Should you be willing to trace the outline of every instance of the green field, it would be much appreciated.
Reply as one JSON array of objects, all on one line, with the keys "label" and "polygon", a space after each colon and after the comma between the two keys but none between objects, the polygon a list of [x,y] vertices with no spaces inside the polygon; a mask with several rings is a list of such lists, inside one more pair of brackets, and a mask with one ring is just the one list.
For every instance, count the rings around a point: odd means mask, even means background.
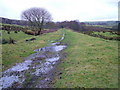
[{"label": "green field", "polygon": [[89,26],[99,27],[106,28],[112,28],[112,26],[106,25],[86,25]]},{"label": "green field", "polygon": [[118,86],[118,42],[113,40],[113,41],[106,40],[99,38],[93,37],[79,33],[71,31],[72,30],[66,30],[66,33],[64,42],[69,44],[67,48],[64,52],[66,54],[67,52],[67,58],[63,59],[62,60],[61,64],[59,66],[59,71],[62,71],[62,74],[56,78],[55,82],[54,87],[59,88],[77,88],[81,87],[88,88],[117,88]]},{"label": "green field", "polygon": [[[4,66],[3,71],[9,68],[13,65],[15,65],[15,64],[23,61],[24,59],[24,57],[26,57],[35,52],[34,51],[34,50],[39,48],[43,47],[49,43],[48,40],[54,40],[58,38],[60,38],[60,33],[61,33],[60,31],[47,34],[46,34],[39,36],[34,36],[25,34],[22,32],[18,32],[17,34],[13,32],[12,30],[10,34],[6,34],[8,33],[6,31],[2,31],[2,39],[8,39],[9,41],[9,37],[10,37],[16,41],[16,44],[3,44],[2,47],[2,62]],[[33,38],[33,37],[37,39],[33,41],[29,41],[27,42],[24,40],[29,39]]]},{"label": "green field", "polygon": [[112,28],[112,26],[104,25],[93,25],[93,26],[106,28]]},{"label": "green field", "polygon": [[113,34],[109,32],[103,32],[105,33],[101,32],[93,32],[93,34],[102,35],[108,37],[118,37],[118,35],[117,34]]},{"label": "green field", "polygon": [[24,27],[24,26],[13,24],[8,24],[0,23],[0,26],[3,26],[1,25],[6,26],[12,26],[20,28],[18,27]]},{"label": "green field", "polygon": [[[88,88],[117,88],[118,86],[118,41],[112,40],[107,40],[95,37],[90,36],[76,32],[75,32],[71,30],[63,29],[64,30],[59,30],[56,32],[45,34],[39,36],[35,36],[27,35],[22,32],[18,32],[17,34],[13,32],[10,33],[12,34],[6,34],[8,33],[3,31],[3,37],[4,39],[8,39],[10,37],[16,40],[16,44],[3,44],[2,47],[2,61],[4,65],[5,66],[3,70],[5,70],[13,65],[15,65],[15,63],[21,62],[24,60],[23,58],[28,56],[34,52],[33,50],[46,46],[49,43],[48,40],[55,40],[60,38],[61,31],[64,31],[65,33],[65,38],[62,42],[67,43],[68,47],[62,52],[65,56],[66,54],[66,58],[61,59],[61,63],[58,66],[58,71],[60,71],[63,73],[55,77],[54,84],[53,86],[57,88],[77,88],[81,87]],[[25,42],[26,38],[27,39],[33,38],[34,37],[37,39],[34,41]]]}]

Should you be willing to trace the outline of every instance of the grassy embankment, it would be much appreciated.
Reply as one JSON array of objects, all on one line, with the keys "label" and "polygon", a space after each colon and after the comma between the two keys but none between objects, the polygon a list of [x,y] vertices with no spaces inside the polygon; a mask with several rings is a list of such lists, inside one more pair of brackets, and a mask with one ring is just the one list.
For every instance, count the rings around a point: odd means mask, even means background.
[{"label": "grassy embankment", "polygon": [[[9,33],[8,35],[6,31],[2,31],[2,38],[5,39],[9,39],[9,37],[10,37],[16,41],[16,44],[2,44],[2,63],[4,66],[3,71],[15,64],[23,61],[24,59],[24,57],[26,57],[35,52],[34,51],[34,50],[45,46],[48,44],[48,40],[55,40],[60,38],[61,31],[59,31],[51,33],[45,34],[38,36],[28,35],[22,32],[14,33],[14,31],[11,31],[10,35]],[[37,39],[33,41],[29,41],[27,42],[24,40],[29,39],[33,38],[33,37]]]},{"label": "grassy embankment", "polygon": [[65,37],[64,42],[69,44],[67,48],[63,53],[67,53],[67,57],[61,61],[61,63],[58,67],[60,72],[61,70],[62,72],[62,74],[58,75],[54,81],[54,87],[59,88],[77,88],[81,87],[88,88],[117,88],[118,86],[118,42],[113,40],[112,41],[90,36],[75,32],[74,32],[70,30],[66,30],[65,33],[66,33]]}]

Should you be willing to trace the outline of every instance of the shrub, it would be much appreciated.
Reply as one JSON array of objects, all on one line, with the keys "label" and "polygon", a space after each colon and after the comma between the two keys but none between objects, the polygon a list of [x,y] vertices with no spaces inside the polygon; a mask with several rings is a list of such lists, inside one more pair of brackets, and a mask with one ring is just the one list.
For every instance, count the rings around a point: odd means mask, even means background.
[{"label": "shrub", "polygon": [[10,37],[9,40],[9,44],[15,44],[15,40]]},{"label": "shrub", "polygon": [[16,31],[14,31],[14,33],[19,33]]},{"label": "shrub", "polygon": [[9,34],[10,34],[10,31],[6,32]]},{"label": "shrub", "polygon": [[5,39],[2,39],[2,44],[7,44],[9,41]]},{"label": "shrub", "polygon": [[30,30],[23,31],[26,32],[24,33],[31,35],[35,35],[36,33],[35,32]]}]

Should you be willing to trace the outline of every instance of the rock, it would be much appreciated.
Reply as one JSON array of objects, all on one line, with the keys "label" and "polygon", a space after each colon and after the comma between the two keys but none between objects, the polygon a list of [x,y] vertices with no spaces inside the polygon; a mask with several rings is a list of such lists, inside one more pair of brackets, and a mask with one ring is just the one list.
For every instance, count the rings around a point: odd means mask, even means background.
[{"label": "rock", "polygon": [[57,74],[60,75],[63,73],[61,72],[59,73]]},{"label": "rock", "polygon": [[36,38],[33,38],[25,40],[26,41],[31,41],[36,40]]}]

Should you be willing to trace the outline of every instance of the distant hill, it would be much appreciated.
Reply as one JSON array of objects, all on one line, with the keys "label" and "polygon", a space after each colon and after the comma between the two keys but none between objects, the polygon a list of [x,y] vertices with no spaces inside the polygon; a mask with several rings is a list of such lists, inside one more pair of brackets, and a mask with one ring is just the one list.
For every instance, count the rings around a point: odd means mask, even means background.
[{"label": "distant hill", "polygon": [[6,18],[0,17],[1,23],[8,24],[12,24],[21,25],[25,25],[23,26],[28,25],[28,22],[27,21],[19,20],[10,19]]},{"label": "distant hill", "polygon": [[[118,23],[120,23],[120,21],[93,21],[93,22],[83,22],[84,24],[87,24],[87,25],[103,25],[104,26],[105,25],[105,26],[110,26],[110,27],[113,27],[111,28],[112,30],[118,30]],[[4,23],[4,24],[16,24],[16,25],[22,25],[22,26],[25,26],[28,25],[28,22],[27,21],[23,21],[23,20],[14,20],[14,19],[3,18],[3,17],[0,17],[1,23]],[[44,26],[45,28],[61,28],[61,24],[63,26],[65,25],[66,27],[68,27],[68,24],[70,27],[71,25],[73,25],[73,24],[69,25],[70,24],[70,22],[73,22],[74,21],[66,22],[65,20],[64,22],[59,22],[58,24],[57,22],[49,22],[49,23],[46,23],[46,25]],[[67,25],[67,26],[66,26]]]},{"label": "distant hill", "polygon": [[120,21],[96,21],[92,22],[83,22],[90,25],[102,25],[113,26],[118,25],[119,22],[120,24]]}]

